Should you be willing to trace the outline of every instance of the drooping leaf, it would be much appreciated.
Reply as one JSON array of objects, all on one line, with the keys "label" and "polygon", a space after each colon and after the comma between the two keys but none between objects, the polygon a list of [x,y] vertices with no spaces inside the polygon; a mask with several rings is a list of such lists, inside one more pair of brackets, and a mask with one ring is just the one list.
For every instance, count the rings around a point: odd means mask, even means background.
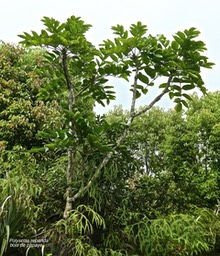
[{"label": "drooping leaf", "polygon": [[180,112],[182,110],[182,106],[181,102],[179,102],[174,106],[176,107],[174,107],[177,112]]}]

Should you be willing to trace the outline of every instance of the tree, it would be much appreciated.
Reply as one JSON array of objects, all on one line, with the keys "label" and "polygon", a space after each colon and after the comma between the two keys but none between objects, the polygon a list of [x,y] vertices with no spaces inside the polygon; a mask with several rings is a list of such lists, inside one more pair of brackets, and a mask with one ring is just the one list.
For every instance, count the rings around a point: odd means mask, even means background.
[{"label": "tree", "polygon": [[[0,86],[1,90],[0,97],[0,175],[0,201],[1,205],[0,222],[0,256],[4,253],[9,254],[21,255],[25,254],[16,248],[9,248],[6,253],[8,238],[12,237],[20,238],[32,236],[34,229],[38,229],[47,215],[53,215],[55,210],[59,217],[59,215],[56,198],[59,198],[59,192],[54,192],[52,184],[46,193],[42,188],[50,182],[50,177],[46,170],[46,166],[50,165],[50,160],[56,161],[57,155],[49,153],[31,155],[28,149],[35,147],[43,146],[44,141],[36,135],[39,129],[62,127],[62,119],[59,106],[55,101],[48,103],[49,102],[39,100],[37,96],[39,89],[46,79],[42,76],[41,69],[44,65],[43,60],[43,51],[37,49],[33,50],[18,46],[7,44],[2,42],[0,46],[0,57],[1,61],[0,80]],[[45,203],[47,194],[51,194],[51,202]],[[59,180],[61,186],[61,177]]]},{"label": "tree", "polygon": [[[132,178],[139,165],[135,154],[130,155],[131,149],[123,144],[135,119],[141,116],[153,107],[165,94],[169,94],[170,98],[176,102],[176,110],[181,110],[182,105],[187,106],[187,101],[190,97],[187,91],[196,88],[205,93],[204,83],[200,75],[201,67],[210,68],[213,64],[209,62],[207,57],[202,55],[206,45],[201,41],[194,40],[200,33],[194,28],[177,33],[171,42],[162,35],[156,37],[147,34],[147,27],[140,22],[131,25],[128,31],[120,24],[111,28],[116,36],[113,41],[107,39],[97,50],[91,43],[86,40],[85,34],[90,27],[77,17],[71,16],[65,24],[44,16],[43,21],[45,28],[39,34],[34,31],[30,34],[26,33],[20,36],[26,46],[45,47],[45,64],[42,68],[42,73],[47,79],[41,87],[39,96],[43,101],[51,102],[55,99],[59,104],[63,118],[63,126],[57,126],[52,129],[42,129],[39,135],[46,142],[43,147],[33,148],[32,152],[52,151],[61,152],[67,161],[66,202],[64,213],[64,219],[55,223],[49,235],[54,239],[53,247],[56,241],[60,241],[56,248],[50,248],[60,255],[72,254],[97,255],[103,254],[122,255],[138,253],[142,256],[148,254],[149,248],[144,246],[146,236],[143,225],[147,216],[136,215],[132,213],[126,218],[126,204],[120,206],[119,202],[123,197],[123,191],[129,194],[129,178]],[[132,101],[130,110],[124,122],[115,121],[111,122],[104,118],[96,117],[92,110],[94,102],[104,105],[109,103],[115,97],[113,89],[107,83],[110,76],[118,77],[132,83],[129,87],[132,93]],[[146,94],[150,88],[155,87],[157,78],[165,79],[159,86],[159,93],[149,104],[140,109],[136,109],[136,103],[138,99]],[[202,239],[201,245],[189,249],[197,252],[208,248]],[[102,232],[107,225],[113,229],[108,232]],[[120,235],[124,236],[121,244],[113,240],[119,241]],[[187,217],[189,223],[196,220]],[[150,251],[152,255],[161,251]],[[120,183],[121,178],[126,180]],[[113,223],[118,221],[119,226]],[[119,196],[114,199],[119,191]],[[142,234],[138,239],[137,234]],[[134,165],[128,165],[130,161]],[[120,215],[125,217],[118,219]]]},{"label": "tree", "polygon": [[[147,27],[139,22],[130,26],[130,31],[124,30],[123,26],[118,25],[112,28],[114,32],[117,36],[114,41],[106,40],[98,52],[85,38],[85,34],[91,25],[86,25],[83,21],[73,16],[61,25],[58,21],[44,17],[43,21],[46,28],[38,35],[35,31],[30,34],[26,33],[19,36],[24,38],[23,43],[28,46],[45,46],[52,49],[52,53],[48,51],[49,60],[55,63],[59,61],[59,69],[54,66],[57,80],[60,79],[65,84],[68,91],[68,111],[73,113],[73,109],[76,104],[75,99],[86,93],[92,93],[94,99],[103,105],[103,100],[109,101],[113,98],[113,91],[105,90],[100,86],[108,80],[104,77],[112,75],[121,77],[127,80],[130,76],[134,75],[134,80],[131,89],[133,95],[129,121],[128,126],[132,123],[133,119],[150,109],[164,94],[169,93],[170,97],[177,103],[176,108],[180,109],[182,104],[186,105],[184,98],[190,98],[184,91],[197,88],[205,92],[204,83],[200,75],[200,71],[201,67],[210,68],[213,64],[208,62],[207,57],[201,55],[200,53],[206,50],[205,45],[202,41],[195,41],[194,38],[198,36],[199,32],[194,28],[177,33],[171,43],[163,36],[154,37],[150,35],[146,38]],[[167,78],[167,81],[159,86],[163,90],[149,105],[139,112],[135,112],[135,104],[138,97],[147,93],[149,87],[154,85],[154,80],[161,76]],[[72,136],[74,136],[74,127],[70,127]],[[55,90],[57,85],[50,88]],[[81,90],[77,95],[76,90]],[[117,144],[120,144],[120,138]]]},{"label": "tree", "polygon": [[[218,147],[216,128],[219,121],[218,108],[219,93],[208,93],[205,97],[198,98],[198,96],[192,95],[193,101],[188,102],[189,108],[185,111],[178,112],[171,110],[167,111],[157,108],[153,108],[135,120],[124,143],[130,150],[130,154],[134,154],[139,165],[132,177],[129,179],[128,186],[124,188],[123,193],[122,209],[118,212],[118,219],[125,221],[128,229],[130,223],[131,227],[142,225],[142,217],[145,216],[147,224],[143,229],[148,230],[144,236],[141,230],[132,230],[131,240],[137,243],[132,245],[140,248],[141,242],[134,236],[142,233],[143,239],[147,239],[145,243],[149,250],[156,250],[155,252],[151,251],[152,255],[165,255],[165,250],[170,256],[175,250],[174,246],[169,249],[169,244],[172,240],[169,234],[166,234],[167,229],[164,224],[171,229],[176,225],[172,221],[167,224],[167,218],[176,219],[180,229],[182,218],[186,220],[182,227],[184,231],[192,225],[187,220],[193,216],[203,215],[206,212],[210,217],[213,213],[217,215],[217,219],[213,222],[205,222],[209,225],[200,234],[206,234],[210,241],[200,238],[192,231],[197,240],[200,239],[202,248],[198,249],[202,251],[211,250],[210,255],[218,255],[219,247],[218,217],[219,207],[219,196],[218,151]],[[109,114],[109,119],[118,118],[122,120],[127,117],[127,113],[117,108]],[[187,255],[191,249],[187,245],[187,249],[181,250],[186,246],[175,243],[183,255]],[[155,226],[158,220],[160,223],[156,229],[158,233],[151,233],[150,228]],[[190,242],[193,247],[193,239],[189,237],[185,233],[186,243]],[[122,239],[117,238],[116,233],[114,240],[112,237],[112,242],[121,243]],[[208,229],[214,231],[215,235],[205,233]],[[157,241],[163,247],[162,251],[156,245]],[[206,247],[209,243],[213,244],[214,249]],[[211,147],[215,141],[215,150]],[[149,248],[153,242],[154,248]],[[173,234],[177,231],[169,230]],[[123,215],[129,215],[128,219]],[[197,249],[193,248],[194,254]],[[147,162],[144,156],[147,155]],[[155,234],[155,241],[152,240]],[[123,206],[127,211],[123,211]],[[146,234],[151,234],[149,238]],[[142,255],[140,251],[138,255]],[[118,229],[115,227],[114,231]],[[203,253],[200,255],[207,255]]]},{"label": "tree", "polygon": [[[173,211],[175,206],[176,212],[181,212],[190,208],[194,205],[201,208],[206,207],[214,210],[219,196],[218,161],[218,144],[217,140],[219,116],[218,111],[219,92],[214,93],[209,93],[200,99],[197,95],[192,95],[193,100],[186,103],[190,105],[187,110],[179,112],[171,110],[167,111],[157,108],[153,108],[147,113],[136,119],[128,137],[126,143],[139,160],[140,164],[140,172],[142,177],[146,176],[152,176],[161,181],[157,201],[158,205],[165,205]],[[111,113],[113,117],[117,113]],[[163,212],[167,211],[163,208]]]},{"label": "tree", "polygon": [[39,88],[41,87],[45,80],[39,70],[43,67],[43,52],[40,50],[29,50],[9,44],[3,43],[0,46],[1,69],[0,74],[0,87],[1,91],[0,98],[0,144],[8,149],[12,149],[16,145],[20,145],[27,149],[29,149],[33,147],[42,145],[42,139],[36,137],[37,132],[45,126],[49,127],[49,123],[54,126],[58,125],[58,122],[62,123],[62,119],[59,115],[59,107],[54,101],[50,105],[45,102],[38,100],[37,95],[39,92]]}]

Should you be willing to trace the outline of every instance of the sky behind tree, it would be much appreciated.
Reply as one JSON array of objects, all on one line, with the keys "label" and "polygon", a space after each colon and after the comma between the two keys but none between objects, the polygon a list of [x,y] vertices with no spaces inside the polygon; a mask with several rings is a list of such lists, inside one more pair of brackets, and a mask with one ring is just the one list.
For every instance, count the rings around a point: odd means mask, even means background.
[{"label": "sky behind tree", "polygon": [[[170,39],[177,31],[187,29],[191,27],[196,27],[201,33],[200,39],[206,43],[208,50],[205,54],[210,60],[216,64],[212,70],[207,70],[202,73],[206,87],[211,91],[219,90],[219,86],[220,80],[219,76],[220,72],[220,53],[219,49],[220,41],[220,30],[219,32],[220,17],[219,13],[220,7],[220,0],[158,0],[111,0],[107,1],[103,0],[37,0],[6,0],[1,1],[0,16],[0,40],[11,43],[18,43],[20,39],[17,35],[26,32],[30,32],[31,30],[38,31],[44,27],[40,20],[45,16],[52,17],[63,22],[72,15],[79,16],[86,22],[93,26],[88,33],[87,37],[93,44],[97,45],[106,39],[112,38],[111,27],[117,24],[121,24],[128,28],[133,23],[140,21],[148,26],[149,33],[154,34],[163,34]],[[124,85],[119,83],[117,92],[118,94],[117,101],[113,104],[122,104],[128,107],[129,102],[126,101],[129,95],[123,88]],[[165,99],[161,104],[166,105],[168,101]]]}]

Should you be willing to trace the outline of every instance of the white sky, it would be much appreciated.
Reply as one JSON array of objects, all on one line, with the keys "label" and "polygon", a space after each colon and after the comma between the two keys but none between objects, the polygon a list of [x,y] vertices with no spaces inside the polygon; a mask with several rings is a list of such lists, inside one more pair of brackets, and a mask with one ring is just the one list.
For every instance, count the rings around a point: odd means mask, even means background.
[{"label": "white sky", "polygon": [[[187,29],[191,27],[196,27],[201,33],[200,39],[206,43],[208,50],[206,54],[210,59],[210,61],[215,62],[216,66],[211,70],[204,71],[203,76],[206,87],[211,91],[219,90],[220,78],[219,79],[220,69],[220,32],[219,28],[220,20],[220,0],[122,0],[111,0],[107,1],[103,0],[35,0],[0,0],[0,40],[7,42],[17,43],[20,39],[16,35],[33,30],[38,31],[43,28],[41,20],[43,16],[53,17],[63,22],[72,15],[79,16],[87,23],[93,25],[87,37],[92,43],[96,44],[100,43],[105,39],[111,38],[111,26],[119,24],[129,27],[130,24],[140,21],[147,25],[151,34],[163,34],[168,37],[175,34],[177,31]],[[128,108],[128,100],[129,94],[123,89],[124,85],[119,84],[118,96],[116,104],[122,104]],[[162,103],[163,106],[169,104],[166,98]]]}]

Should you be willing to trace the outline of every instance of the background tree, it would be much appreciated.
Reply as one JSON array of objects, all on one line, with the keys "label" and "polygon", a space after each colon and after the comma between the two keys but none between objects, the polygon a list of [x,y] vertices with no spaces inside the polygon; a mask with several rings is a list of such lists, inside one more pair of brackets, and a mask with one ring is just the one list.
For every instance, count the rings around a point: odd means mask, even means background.
[{"label": "background tree", "polygon": [[2,145],[4,144],[8,149],[12,149],[14,145],[19,145],[29,149],[33,147],[42,145],[42,140],[36,137],[37,132],[50,124],[62,123],[62,119],[60,115],[58,118],[59,107],[56,102],[52,102],[50,105],[45,102],[38,100],[37,96],[40,88],[44,83],[46,79],[44,79],[40,70],[43,66],[43,54],[42,50],[29,50],[9,44],[2,43],[0,46],[0,57],[1,61],[0,78],[0,88],[1,92],[0,97],[0,140]]},{"label": "background tree", "polygon": [[[140,166],[139,172],[134,175],[126,194],[127,195],[126,204],[129,209],[139,213],[143,213],[151,219],[157,219],[161,216],[167,216],[175,214],[193,215],[193,210],[209,209],[216,214],[218,214],[219,204],[219,186],[218,169],[214,167],[218,161],[212,153],[218,151],[217,147],[212,151],[212,142],[215,140],[211,131],[215,130],[216,125],[219,121],[219,117],[217,108],[218,104],[219,92],[214,93],[210,93],[200,99],[195,95],[191,97],[195,100],[188,102],[190,108],[186,111],[178,113],[172,110],[166,112],[162,109],[154,108],[140,118],[136,119],[126,143],[130,145],[132,151],[138,157]],[[209,255],[218,255],[219,245],[218,235],[213,242],[215,243],[215,250]],[[218,222],[211,224],[211,229],[218,233]],[[144,157],[146,150],[149,152],[147,162],[148,168],[146,169],[146,161]],[[160,120],[160,128],[158,137],[158,124],[157,120]],[[118,111],[111,113],[112,117],[117,115]],[[206,150],[202,151],[204,142]],[[202,140],[203,134],[207,135]],[[204,127],[208,127],[207,131]]]}]

